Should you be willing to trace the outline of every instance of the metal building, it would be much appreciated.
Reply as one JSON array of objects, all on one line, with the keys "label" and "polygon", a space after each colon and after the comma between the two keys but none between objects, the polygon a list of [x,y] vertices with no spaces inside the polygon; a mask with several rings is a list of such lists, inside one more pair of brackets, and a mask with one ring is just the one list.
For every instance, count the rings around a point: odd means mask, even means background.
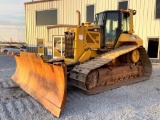
[{"label": "metal building", "polygon": [[[85,23],[86,21],[90,22],[94,22],[94,18],[96,13],[107,10],[117,10],[121,8],[125,9],[130,8],[138,11],[134,18],[134,28],[135,34],[137,34],[143,39],[144,43],[143,43],[152,62],[160,62],[160,54],[159,50],[160,46],[160,9],[160,0],[43,0],[39,1],[29,2],[25,3],[25,9],[26,31],[26,41],[28,48],[28,52],[38,52],[50,58],[57,55],[54,48],[55,45],[59,40],[61,44],[64,39],[64,32],[67,28],[67,26],[72,27],[78,24],[78,14],[76,13],[77,9],[80,13],[80,17],[81,23]],[[63,54],[63,50],[57,52],[59,52],[59,54]],[[54,27],[59,24],[59,27]],[[61,46],[62,48],[62,43]]]}]

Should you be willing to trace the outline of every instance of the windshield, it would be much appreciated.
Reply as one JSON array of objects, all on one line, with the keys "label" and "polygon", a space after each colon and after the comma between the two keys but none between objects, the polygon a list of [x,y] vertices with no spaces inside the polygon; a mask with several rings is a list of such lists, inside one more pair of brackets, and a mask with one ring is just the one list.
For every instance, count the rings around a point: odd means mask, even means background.
[{"label": "windshield", "polygon": [[122,31],[124,32],[128,32],[129,30],[129,26],[130,18],[129,13],[124,13],[126,12],[122,13]]},{"label": "windshield", "polygon": [[107,15],[105,26],[105,43],[109,45],[114,45],[116,37],[117,37],[118,28],[119,18],[119,12],[108,12]]},{"label": "windshield", "polygon": [[96,24],[99,25],[103,25],[103,13],[98,13],[100,14],[96,14]]}]

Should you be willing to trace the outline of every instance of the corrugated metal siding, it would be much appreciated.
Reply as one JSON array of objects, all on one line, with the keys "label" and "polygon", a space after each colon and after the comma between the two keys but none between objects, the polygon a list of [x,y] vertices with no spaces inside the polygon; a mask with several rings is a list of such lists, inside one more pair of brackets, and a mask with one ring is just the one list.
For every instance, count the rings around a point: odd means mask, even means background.
[{"label": "corrugated metal siding", "polygon": [[[26,4],[26,33],[27,43],[28,43],[30,47],[36,47],[37,43],[37,38],[43,38],[45,41],[45,45],[46,47],[49,43],[48,44],[47,31],[46,26],[36,26],[36,16],[35,11],[37,10],[58,9],[58,24],[72,24],[76,25],[78,20],[76,12],[78,9],[81,13],[81,22],[86,22],[86,6],[89,5],[95,5],[95,13],[97,13],[106,10],[117,10],[118,6],[118,1],[120,0],[60,0],[58,1],[53,1],[40,3],[32,4]],[[160,20],[155,20],[155,0],[129,0],[129,8],[137,10],[137,13],[134,17],[134,27],[135,33],[139,35],[144,41],[144,45],[146,49],[148,46],[148,37],[159,37],[160,35],[159,28],[160,30]],[[49,41],[52,41],[52,36],[55,35],[63,35],[65,30],[65,28],[57,28],[49,31]]]},{"label": "corrugated metal siding", "polygon": [[129,4],[130,8],[136,9],[137,11],[137,13],[134,18],[134,23],[135,33],[139,35],[144,41],[144,45],[147,50],[148,44],[148,37],[160,37],[160,31],[159,33],[160,27],[160,20],[157,19],[156,21],[155,16],[155,4],[156,0],[130,0]]}]

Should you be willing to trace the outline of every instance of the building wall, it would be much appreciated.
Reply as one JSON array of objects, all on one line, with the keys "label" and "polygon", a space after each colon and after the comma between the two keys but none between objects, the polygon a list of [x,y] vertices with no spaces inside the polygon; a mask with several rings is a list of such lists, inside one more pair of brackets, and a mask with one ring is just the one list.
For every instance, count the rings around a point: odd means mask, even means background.
[{"label": "building wall", "polygon": [[[52,36],[55,35],[63,35],[66,28],[58,28],[49,30],[49,39],[47,35],[47,30],[46,26],[36,26],[36,10],[58,9],[58,24],[69,24],[76,25],[78,20],[76,12],[78,9],[81,13],[81,23],[86,21],[86,6],[89,5],[95,5],[95,13],[97,13],[106,10],[117,10],[118,8],[118,1],[123,1],[121,0],[59,0],[57,1],[53,1],[37,3],[29,4],[25,4],[25,8],[26,12],[25,11],[26,17],[26,35],[27,41],[26,41],[29,47],[36,47],[37,45],[37,38],[43,38],[45,41],[45,46],[51,45],[52,42],[48,42],[48,41],[52,41]],[[148,37],[159,37],[160,39],[160,30],[159,32],[160,26],[160,20],[156,19],[155,18],[155,4],[156,0],[128,0],[128,8],[129,8],[137,10],[137,13],[134,17],[134,26],[135,34],[137,34],[142,38],[144,42],[144,46],[147,51],[148,45]]]}]

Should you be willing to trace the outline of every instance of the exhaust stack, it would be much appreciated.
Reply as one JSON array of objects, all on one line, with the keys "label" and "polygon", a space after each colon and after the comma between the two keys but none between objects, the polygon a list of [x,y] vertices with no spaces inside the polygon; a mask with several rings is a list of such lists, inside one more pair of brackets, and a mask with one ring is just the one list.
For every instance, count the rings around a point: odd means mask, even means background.
[{"label": "exhaust stack", "polygon": [[76,12],[78,16],[78,26],[80,26],[80,11],[76,10]]}]

